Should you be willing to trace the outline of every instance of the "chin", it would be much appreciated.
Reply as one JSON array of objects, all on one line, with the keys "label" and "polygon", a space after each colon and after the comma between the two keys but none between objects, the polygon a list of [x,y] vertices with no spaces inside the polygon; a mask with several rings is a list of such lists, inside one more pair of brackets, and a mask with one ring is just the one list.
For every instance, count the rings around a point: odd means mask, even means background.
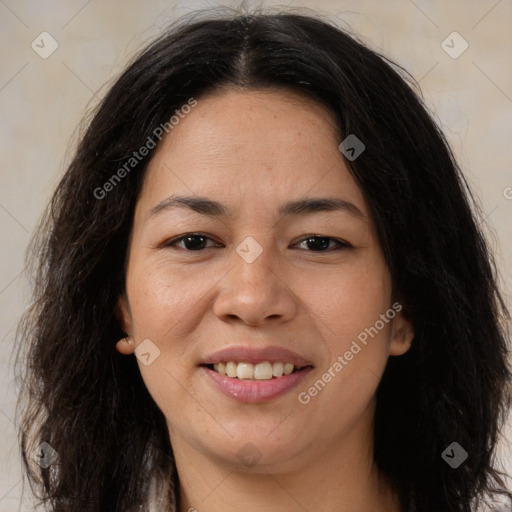
[{"label": "chin", "polygon": [[[228,466],[235,466],[239,469],[243,469],[249,472],[254,472],[274,470],[278,470],[282,471],[293,464],[302,451],[295,438],[285,434],[269,439],[268,434],[264,433],[257,435],[247,435],[247,432],[241,432],[240,435],[233,433],[233,437],[228,439],[221,443],[216,442],[205,448],[211,453],[212,457],[219,462]],[[285,445],[283,439],[289,440]]]}]

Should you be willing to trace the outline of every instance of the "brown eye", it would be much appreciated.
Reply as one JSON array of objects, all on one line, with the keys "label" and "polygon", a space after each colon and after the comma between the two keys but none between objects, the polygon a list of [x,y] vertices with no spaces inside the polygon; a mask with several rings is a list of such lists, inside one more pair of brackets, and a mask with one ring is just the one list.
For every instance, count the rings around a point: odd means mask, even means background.
[{"label": "brown eye", "polygon": [[[340,240],[335,239],[330,237],[326,237],[317,235],[310,235],[302,240],[299,244],[307,244],[307,246],[311,251],[316,252],[330,252],[337,249],[351,247],[350,245]],[[337,245],[330,249],[329,248],[332,241]]]},{"label": "brown eye", "polygon": [[165,244],[166,247],[171,247],[178,246],[178,244],[182,244],[180,248],[186,249],[188,251],[200,251],[204,249],[211,248],[205,246],[207,240],[214,241],[205,235],[198,233],[190,233],[170,241]]}]

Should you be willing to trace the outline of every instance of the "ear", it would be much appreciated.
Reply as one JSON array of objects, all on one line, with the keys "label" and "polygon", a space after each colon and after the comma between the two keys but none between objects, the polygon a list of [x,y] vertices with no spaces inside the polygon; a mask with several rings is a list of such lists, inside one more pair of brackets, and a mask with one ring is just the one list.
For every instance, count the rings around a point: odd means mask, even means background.
[{"label": "ear", "polygon": [[119,296],[116,306],[116,316],[124,332],[128,334],[128,336],[120,340],[116,344],[116,350],[122,354],[127,355],[132,354],[135,348],[133,342],[130,337],[131,333],[131,314],[126,296],[124,294]]},{"label": "ear", "polygon": [[405,353],[410,349],[414,336],[414,325],[402,308],[401,310],[397,312],[393,320],[391,337],[390,350],[389,348],[390,355],[397,356],[403,355]]},{"label": "ear", "polygon": [[119,323],[122,329],[128,336],[132,336],[132,330],[131,313],[127,298],[124,293],[120,294],[116,305],[116,309],[115,313]]}]

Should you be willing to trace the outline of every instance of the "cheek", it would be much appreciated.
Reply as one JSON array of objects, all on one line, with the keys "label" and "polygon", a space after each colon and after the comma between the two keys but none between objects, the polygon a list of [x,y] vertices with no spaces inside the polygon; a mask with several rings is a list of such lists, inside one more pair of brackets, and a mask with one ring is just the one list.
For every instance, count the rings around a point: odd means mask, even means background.
[{"label": "cheek", "polygon": [[323,280],[323,285],[308,286],[309,292],[304,295],[309,306],[314,309],[315,315],[321,320],[325,330],[340,340],[356,336],[366,328],[374,325],[390,306],[391,298],[391,280],[386,266],[379,260],[365,262],[338,270],[330,274],[328,279]]},{"label": "cheek", "polygon": [[168,271],[161,265],[155,264],[131,268],[127,282],[127,289],[131,307],[133,323],[133,334],[137,344],[149,339],[157,347],[153,349],[158,356],[148,365],[143,364],[142,358],[137,360],[141,375],[148,390],[159,407],[164,411],[171,410],[182,403],[183,387],[179,384],[189,380],[190,364],[187,358],[193,345],[189,343],[190,319],[198,311],[200,297],[205,293],[199,288],[189,285],[177,274],[170,276]]},{"label": "cheek", "polygon": [[357,421],[369,406],[374,396],[387,362],[389,353],[389,342],[393,315],[386,316],[387,322],[381,321],[381,315],[385,316],[391,305],[390,278],[386,268],[378,260],[369,265],[353,266],[350,272],[337,273],[321,287],[316,288],[310,298],[309,307],[314,310],[314,320],[326,346],[329,356],[319,369],[318,378],[309,388],[302,390],[301,400],[307,400],[313,416],[324,418],[328,416],[332,419],[326,429],[326,434],[339,435],[339,428],[347,429]]},{"label": "cheek", "polygon": [[200,298],[206,292],[200,287],[192,286],[190,277],[183,278],[184,272],[175,272],[171,275],[166,265],[154,263],[132,267],[128,275],[127,288],[132,314],[134,336],[137,344],[149,339],[157,347],[155,350],[158,355],[149,365],[145,365],[141,360],[137,361],[141,375],[149,392],[161,410],[166,414],[186,405],[188,393],[184,390],[183,383],[189,380],[190,369],[189,352],[192,346],[189,342],[190,320],[200,307]]},{"label": "cheek", "polygon": [[189,270],[171,272],[166,264],[149,262],[145,265],[135,266],[129,274],[127,285],[134,323],[135,338],[148,337],[163,341],[169,338],[176,338],[176,332],[183,328],[185,318],[194,314],[194,311],[201,307],[201,301],[209,287],[208,282]]}]

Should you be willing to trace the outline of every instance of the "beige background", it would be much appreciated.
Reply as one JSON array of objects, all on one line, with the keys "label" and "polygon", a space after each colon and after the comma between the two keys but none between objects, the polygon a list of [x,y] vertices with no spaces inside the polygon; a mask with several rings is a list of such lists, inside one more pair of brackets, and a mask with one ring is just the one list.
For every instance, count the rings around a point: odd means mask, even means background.
[{"label": "beige background", "polygon": [[[30,297],[23,259],[29,237],[73,149],[75,129],[87,108],[94,105],[129,58],[172,19],[199,7],[220,5],[216,2],[155,0],[147,2],[113,0],[37,1],[0,0],[0,110],[1,114],[0,261],[0,336],[2,353],[0,378],[0,512],[18,510],[21,492],[21,476],[13,418],[16,390],[13,381],[11,352],[15,326]],[[449,137],[466,175],[485,212],[489,235],[493,239],[508,304],[512,304],[512,233],[510,227],[512,208],[511,138],[512,118],[512,0],[364,0],[318,0],[285,3],[293,7],[306,6],[337,17],[338,21],[347,23],[369,44],[378,48],[408,69],[420,83],[427,104]],[[30,45],[44,31],[50,33],[60,46],[48,59],[42,59]],[[456,59],[449,56],[440,45],[454,30],[469,43],[468,49]],[[510,445],[502,444],[501,456],[512,473]],[[454,51],[460,48],[461,41],[454,40]],[[266,1],[263,6],[284,5]],[[223,5],[235,6],[239,4],[226,1]],[[512,440],[510,427],[506,437]],[[29,510],[24,504],[19,510]]]}]

